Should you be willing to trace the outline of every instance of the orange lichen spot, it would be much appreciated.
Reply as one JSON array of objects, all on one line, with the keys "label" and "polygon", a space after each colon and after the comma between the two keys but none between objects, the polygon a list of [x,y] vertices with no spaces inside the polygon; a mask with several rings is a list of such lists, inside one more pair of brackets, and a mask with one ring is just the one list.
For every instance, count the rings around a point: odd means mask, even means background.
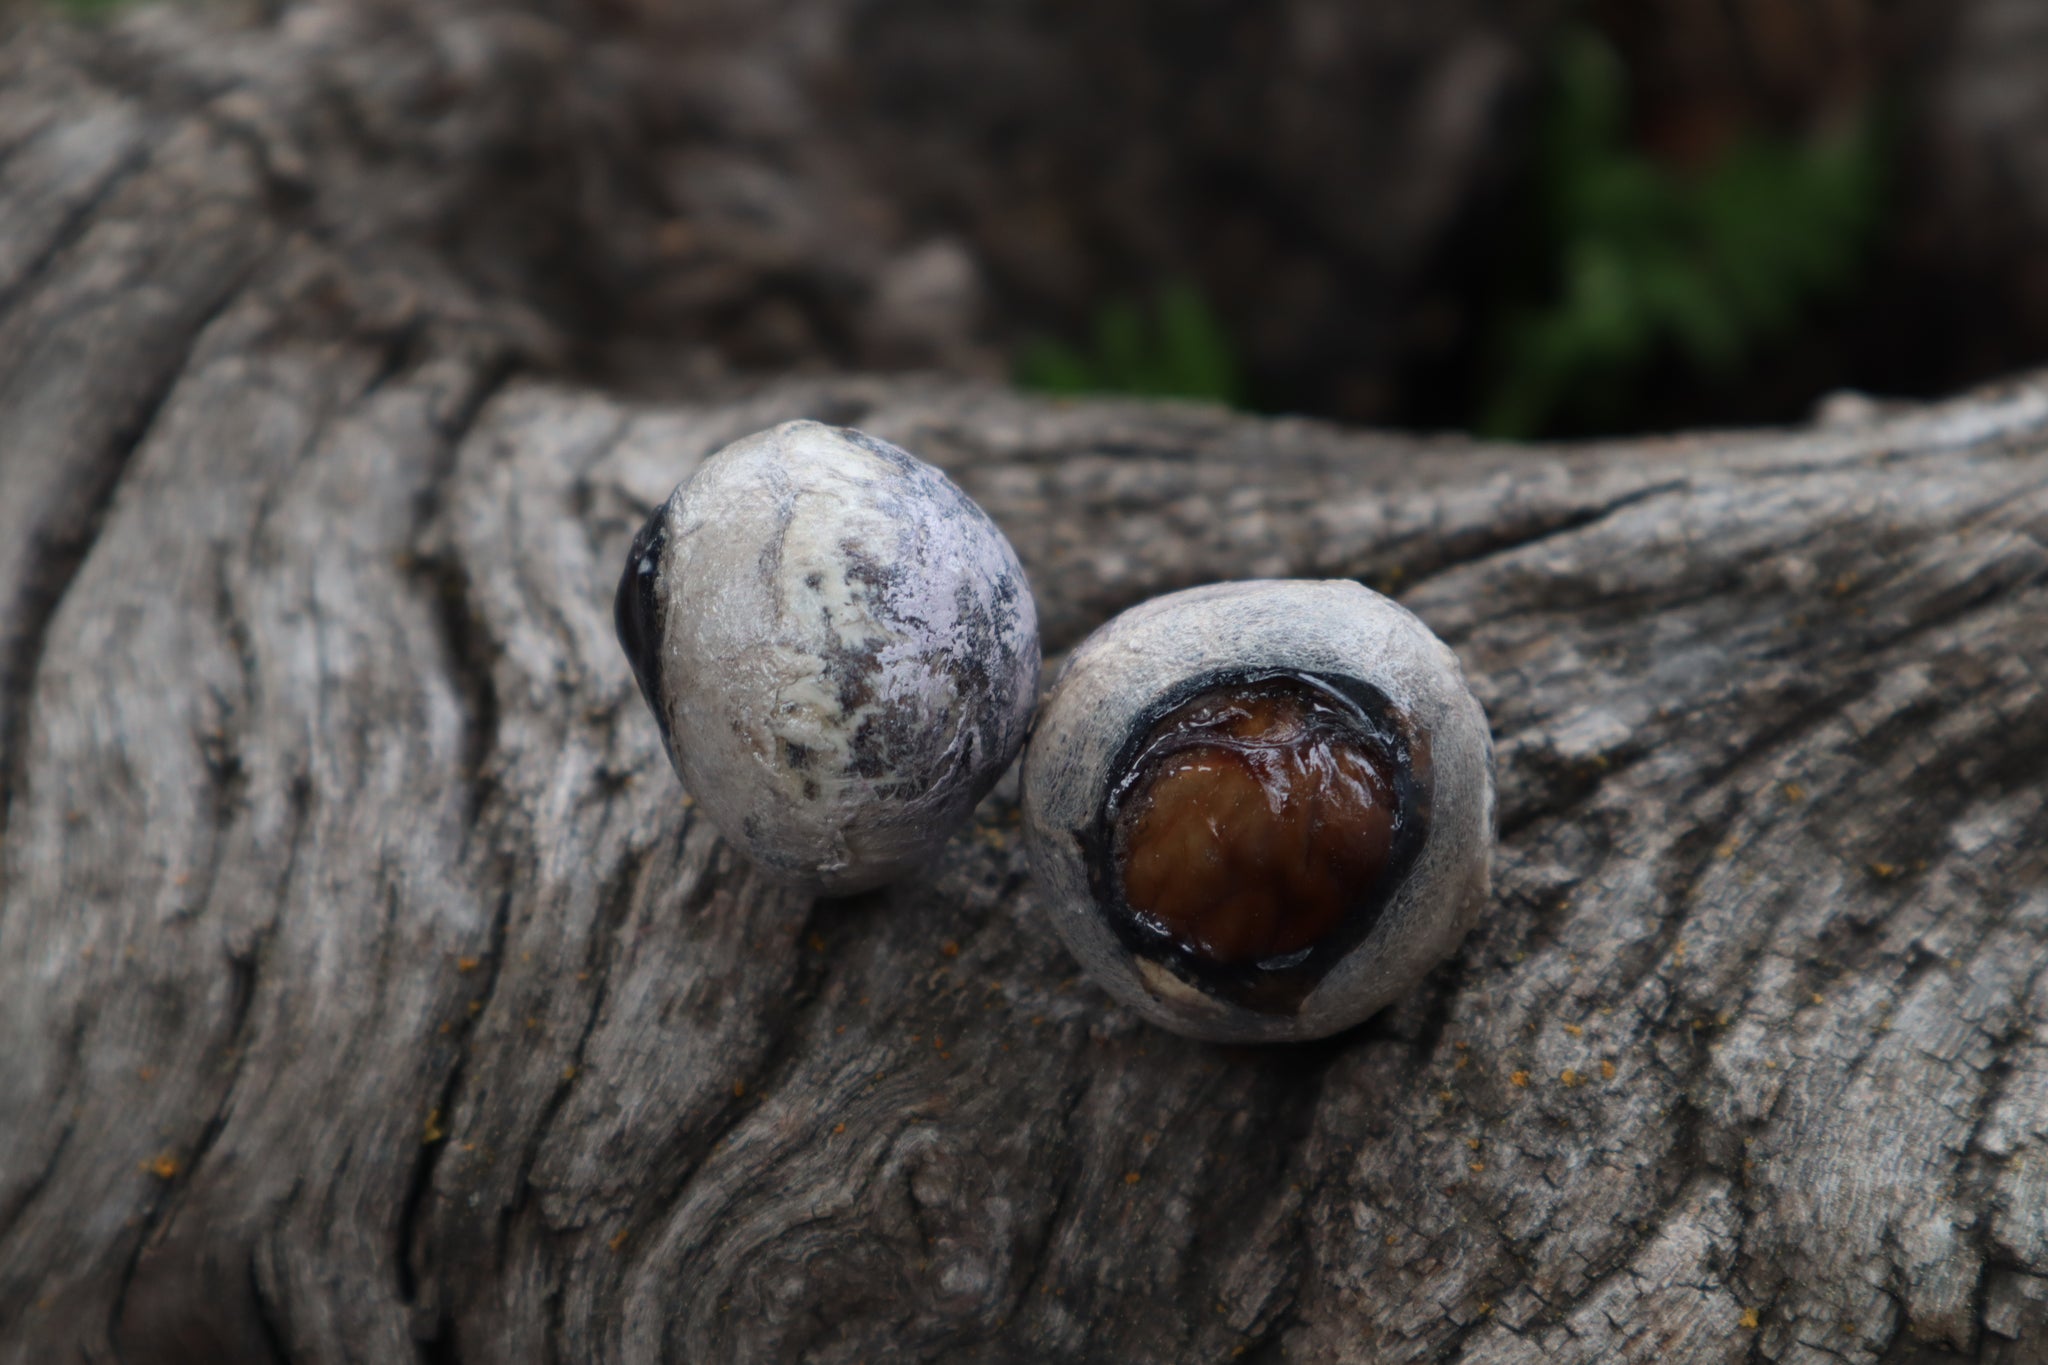
[{"label": "orange lichen spot", "polygon": [[1804,800],[1807,794],[1806,789],[1800,784],[1796,782],[1786,782],[1781,789],[1786,799],[1796,803]]},{"label": "orange lichen spot", "polygon": [[591,973],[588,970],[576,972],[574,979],[578,982],[586,982],[590,979]]},{"label": "orange lichen spot", "polygon": [[1439,1091],[1439,1098],[1442,1102],[1449,1103],[1455,1099],[1454,1091],[1447,1089]]},{"label": "orange lichen spot", "polygon": [[731,1090],[733,1097],[738,1098],[744,1098],[747,1092],[747,1087],[744,1080],[736,1080],[732,1083]]},{"label": "orange lichen spot", "polygon": [[831,1131],[835,1135],[844,1134],[846,1126],[844,1122],[835,1123]]},{"label": "orange lichen spot", "polygon": [[167,1150],[142,1163],[141,1170],[163,1180],[170,1180],[178,1174],[181,1168],[179,1160],[173,1152]]},{"label": "orange lichen spot", "polygon": [[1125,1173],[1124,1182],[1128,1185],[1134,1185],[1140,1182],[1140,1173],[1135,1171]]},{"label": "orange lichen spot", "polygon": [[1604,1080],[1613,1080],[1617,1074],[1617,1068],[1614,1062],[1604,1059],[1599,1063],[1600,1074]]},{"label": "orange lichen spot", "polygon": [[578,1073],[578,1068],[573,1064],[569,1064],[564,1067],[562,1074],[562,1080],[566,1082],[573,1081]]},{"label": "orange lichen spot", "polygon": [[1817,1006],[1825,1003],[1825,998],[1820,992],[1813,992],[1810,996],[1810,1002]]},{"label": "orange lichen spot", "polygon": [[941,1035],[933,1034],[932,1044],[935,1050],[943,1050],[943,1039]]},{"label": "orange lichen spot", "polygon": [[695,804],[695,800],[693,796],[686,794],[682,797],[680,804],[682,809],[687,810],[692,808]]},{"label": "orange lichen spot", "polygon": [[1482,1140],[1477,1137],[1468,1137],[1466,1141],[1469,1148],[1476,1152],[1482,1147]]},{"label": "orange lichen spot", "polygon": [[1584,1033],[1583,1027],[1576,1024],[1567,1023],[1562,1026],[1564,1032],[1568,1035],[1575,1038],[1582,1037]]},{"label": "orange lichen spot", "polygon": [[480,1013],[483,1007],[484,1002],[480,999],[470,1000],[467,1007],[470,1015],[474,1016]]},{"label": "orange lichen spot", "polygon": [[480,966],[481,960],[478,956],[462,956],[457,958],[455,966],[458,973],[469,973],[474,971]]},{"label": "orange lichen spot", "polygon": [[846,1025],[842,1024],[835,1027],[835,1035],[843,1035],[846,1030]]},{"label": "orange lichen spot", "polygon": [[1845,572],[1836,578],[1830,586],[1830,591],[1832,595],[1837,597],[1844,596],[1853,591],[1858,582],[1858,576],[1852,572]]},{"label": "orange lichen spot", "polygon": [[138,1079],[145,1083],[153,1081],[156,1075],[156,1067],[146,1065],[139,1068],[137,1073]]},{"label": "orange lichen spot", "polygon": [[441,1123],[441,1110],[437,1108],[430,1111],[423,1126],[422,1139],[423,1145],[442,1141],[446,1136],[446,1132]]},{"label": "orange lichen spot", "polygon": [[542,1025],[542,1021],[536,1016],[529,1015],[525,1017],[524,1022],[525,1027],[530,1031],[535,1031],[540,1029]]},{"label": "orange lichen spot", "polygon": [[1756,1330],[1759,1326],[1759,1318],[1758,1311],[1752,1307],[1743,1310],[1738,1320],[1738,1326],[1745,1330]]},{"label": "orange lichen spot", "polygon": [[947,958],[954,958],[958,956],[961,950],[957,941],[948,938],[940,946],[940,953]]},{"label": "orange lichen spot", "polygon": [[1568,1088],[1573,1088],[1580,1084],[1582,1079],[1579,1072],[1569,1067],[1561,1070],[1559,1077],[1561,1084]]},{"label": "orange lichen spot", "polygon": [[808,945],[813,952],[825,952],[827,945],[826,941],[822,935],[814,932],[808,937]]},{"label": "orange lichen spot", "polygon": [[1674,943],[1671,956],[1674,962],[1684,962],[1688,949],[1687,945],[1682,939]]},{"label": "orange lichen spot", "polygon": [[1468,1055],[1461,1054],[1454,1059],[1453,1070],[1462,1070],[1467,1068],[1470,1063],[1470,1059]]},{"label": "orange lichen spot", "polygon": [[1468,1169],[1474,1173],[1483,1173],[1486,1168],[1484,1162],[1473,1162],[1469,1164]]},{"label": "orange lichen spot", "polygon": [[1887,880],[1897,875],[1900,869],[1896,865],[1880,861],[1874,861],[1868,864],[1869,871],[1880,880]]},{"label": "orange lichen spot", "polygon": [[616,1253],[621,1251],[628,1237],[628,1232],[622,1229],[608,1240],[607,1244],[610,1251]]},{"label": "orange lichen spot", "polygon": [[1508,1078],[1511,1084],[1519,1088],[1525,1088],[1529,1083],[1529,1073],[1524,1070],[1516,1070],[1511,1072]]}]

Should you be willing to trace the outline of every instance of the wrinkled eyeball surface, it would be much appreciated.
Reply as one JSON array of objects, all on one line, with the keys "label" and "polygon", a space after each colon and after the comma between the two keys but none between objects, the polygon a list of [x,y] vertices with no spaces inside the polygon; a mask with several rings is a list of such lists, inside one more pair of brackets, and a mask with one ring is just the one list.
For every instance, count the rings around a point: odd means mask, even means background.
[{"label": "wrinkled eyeball surface", "polygon": [[900,878],[930,858],[1017,756],[1036,695],[1040,657],[1034,601],[1013,549],[989,517],[938,469],[862,432],[794,421],[737,441],[713,455],[655,511],[633,542],[614,605],[617,632],[685,789],[724,836],[770,873],[824,893],[845,894]]},{"label": "wrinkled eyeball surface", "polygon": [[1023,767],[1025,829],[1031,861],[1058,934],[1110,994],[1168,1030],[1218,1042],[1278,1041],[1321,1037],[1357,1023],[1410,988],[1460,941],[1486,900],[1494,835],[1494,766],[1488,725],[1453,653],[1405,608],[1351,581],[1257,581],[1214,585],[1171,594],[1123,612],[1076,647],[1042,707]]}]

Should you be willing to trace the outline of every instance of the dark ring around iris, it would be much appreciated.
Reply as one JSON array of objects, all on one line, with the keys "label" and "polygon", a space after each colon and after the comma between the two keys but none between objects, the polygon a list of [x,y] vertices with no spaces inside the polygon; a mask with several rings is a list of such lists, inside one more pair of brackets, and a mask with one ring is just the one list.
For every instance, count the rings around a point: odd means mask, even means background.
[{"label": "dark ring around iris", "polygon": [[[1262,1014],[1293,1015],[1319,982],[1371,933],[1409,874],[1428,838],[1433,783],[1428,740],[1379,688],[1354,677],[1269,667],[1211,671],[1182,680],[1139,711],[1109,768],[1104,794],[1090,826],[1076,833],[1093,900],[1117,938],[1135,958],[1151,961],[1211,996]],[[1356,728],[1355,738],[1387,758],[1394,813],[1392,843],[1383,872],[1334,929],[1306,948],[1250,964],[1224,964],[1201,955],[1134,911],[1126,898],[1116,850],[1116,826],[1120,802],[1140,776],[1140,758],[1157,724],[1202,693],[1278,681],[1303,685],[1316,692]]]}]

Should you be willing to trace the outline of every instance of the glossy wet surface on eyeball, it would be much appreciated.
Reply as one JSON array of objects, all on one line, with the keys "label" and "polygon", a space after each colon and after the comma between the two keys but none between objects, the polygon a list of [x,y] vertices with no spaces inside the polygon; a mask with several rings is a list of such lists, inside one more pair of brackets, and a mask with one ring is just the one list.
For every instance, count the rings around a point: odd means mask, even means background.
[{"label": "glossy wet surface on eyeball", "polygon": [[1116,856],[1129,909],[1202,959],[1224,966],[1251,965],[1297,954],[1320,943],[1366,902],[1392,859],[1397,812],[1387,756],[1334,701],[1301,681],[1274,679],[1213,689],[1183,704],[1154,724],[1115,805]]}]

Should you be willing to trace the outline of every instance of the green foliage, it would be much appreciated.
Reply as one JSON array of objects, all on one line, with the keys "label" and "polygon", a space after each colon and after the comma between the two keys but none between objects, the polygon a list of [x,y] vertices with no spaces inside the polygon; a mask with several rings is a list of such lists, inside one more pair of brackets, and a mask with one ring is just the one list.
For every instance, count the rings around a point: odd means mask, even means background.
[{"label": "green foliage", "polygon": [[1535,436],[1566,416],[1605,422],[1625,417],[1628,388],[1654,358],[1672,355],[1703,379],[1726,377],[1808,316],[1811,306],[1852,284],[1879,211],[1881,191],[1878,141],[1868,124],[1809,142],[1746,136],[1698,173],[1682,174],[1627,147],[1627,76],[1614,52],[1596,34],[1579,30],[1562,43],[1540,154],[1543,297],[1510,309],[1498,336],[1494,377],[1479,414],[1481,430],[1503,438]]},{"label": "green foliage", "polygon": [[1104,393],[1200,399],[1236,405],[1243,400],[1243,383],[1231,344],[1219,320],[1195,288],[1177,284],[1161,291],[1148,309],[1127,300],[1105,305],[1095,318],[1091,346],[1085,350],[1046,340],[1027,345],[1017,359],[1017,380],[1023,387],[1060,394]]}]

